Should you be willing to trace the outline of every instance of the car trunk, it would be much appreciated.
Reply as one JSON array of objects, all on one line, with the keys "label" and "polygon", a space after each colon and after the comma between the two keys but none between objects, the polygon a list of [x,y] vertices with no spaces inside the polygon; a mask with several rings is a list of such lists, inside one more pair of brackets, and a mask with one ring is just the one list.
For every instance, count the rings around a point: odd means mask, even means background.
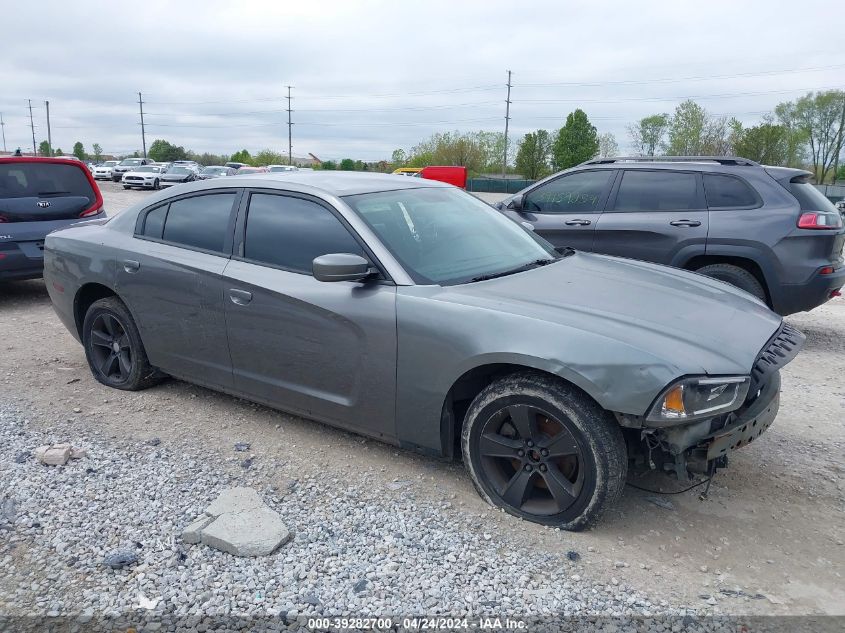
[{"label": "car trunk", "polygon": [[19,222],[55,220],[76,218],[93,206],[97,200],[97,195],[82,167],[72,163],[38,162],[0,163],[0,222]]}]

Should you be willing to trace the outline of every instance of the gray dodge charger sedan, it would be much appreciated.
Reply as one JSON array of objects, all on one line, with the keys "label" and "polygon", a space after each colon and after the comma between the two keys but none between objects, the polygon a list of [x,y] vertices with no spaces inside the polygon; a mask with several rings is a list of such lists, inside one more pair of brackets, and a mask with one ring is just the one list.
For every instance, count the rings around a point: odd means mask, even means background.
[{"label": "gray dodge charger sedan", "polygon": [[47,236],[44,277],[57,314],[83,346],[94,377],[107,386],[130,390],[146,388],[169,375],[364,434],[428,455],[462,458],[481,496],[523,519],[573,530],[589,526],[621,493],[629,470],[658,469],[686,481],[713,473],[730,451],[753,441],[773,422],[779,406],[780,368],[796,355],[805,338],[752,296],[717,280],[653,264],[555,248],[462,190],[438,182],[383,175],[324,172],[291,172],[196,182],[154,194],[111,220],[78,225]]}]

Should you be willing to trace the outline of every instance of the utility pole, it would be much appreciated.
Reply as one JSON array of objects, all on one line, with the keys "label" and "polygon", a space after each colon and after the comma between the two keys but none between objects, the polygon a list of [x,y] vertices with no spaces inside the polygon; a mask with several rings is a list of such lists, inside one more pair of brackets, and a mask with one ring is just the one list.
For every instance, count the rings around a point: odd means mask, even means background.
[{"label": "utility pole", "polygon": [[142,132],[143,157],[147,158],[146,144],[145,139],[145,130],[143,108],[142,94],[138,91],[138,100],[140,112],[140,121]]},{"label": "utility pole", "polygon": [[287,110],[288,116],[288,127],[289,149],[288,153],[289,161],[289,165],[292,165],[292,129],[291,112],[292,114],[291,105],[291,88],[293,87],[288,85],[287,88],[288,93],[286,98],[288,102],[288,106]]},{"label": "utility pole", "polygon": [[52,157],[53,155],[51,135],[50,116],[50,112],[49,101],[45,101],[46,111],[47,126],[48,138],[48,156]]},{"label": "utility pole", "polygon": [[35,136],[34,132],[35,126],[34,126],[32,110],[31,100],[29,98],[28,100],[30,119],[31,124],[30,125],[32,133],[33,153],[34,156],[37,156],[37,152]]},{"label": "utility pole", "polygon": [[2,113],[1,111],[0,114],[0,130],[2,131],[3,149],[4,153],[7,151],[5,133],[5,124],[3,120]]},{"label": "utility pole", "polygon": [[512,85],[511,82],[511,71],[508,70],[507,94],[506,105],[505,127],[504,138],[504,149],[502,173],[502,178],[505,179],[506,177],[508,141],[509,115],[509,107],[511,103],[510,94]]}]

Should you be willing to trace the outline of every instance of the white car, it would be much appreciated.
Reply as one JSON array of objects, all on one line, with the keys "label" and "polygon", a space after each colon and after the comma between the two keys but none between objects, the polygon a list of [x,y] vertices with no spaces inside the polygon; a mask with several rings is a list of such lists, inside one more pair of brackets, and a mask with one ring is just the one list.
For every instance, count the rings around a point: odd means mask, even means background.
[{"label": "white car", "polygon": [[124,189],[136,188],[157,190],[160,188],[161,176],[165,171],[165,169],[155,165],[146,165],[135,168],[133,171],[127,172],[123,175],[121,181]]},{"label": "white car", "polygon": [[108,160],[101,164],[94,167],[93,172],[93,176],[95,180],[105,179],[108,180],[112,179],[113,168],[120,162],[116,160]]},{"label": "white car", "polygon": [[268,172],[277,172],[294,171],[298,171],[298,167],[289,165],[269,165],[267,168]]}]

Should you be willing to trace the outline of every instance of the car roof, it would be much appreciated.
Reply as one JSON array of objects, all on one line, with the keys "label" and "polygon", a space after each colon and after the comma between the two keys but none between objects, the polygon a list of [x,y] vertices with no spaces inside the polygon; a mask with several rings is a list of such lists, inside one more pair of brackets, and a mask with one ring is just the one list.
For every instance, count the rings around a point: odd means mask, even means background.
[{"label": "car roof", "polygon": [[236,175],[225,180],[231,185],[238,181],[248,179],[256,182],[258,187],[272,181],[283,186],[290,183],[316,188],[335,196],[342,196],[393,190],[426,187],[449,187],[450,185],[437,181],[421,179],[411,179],[400,175],[353,172],[325,171],[286,171],[240,176]]}]

